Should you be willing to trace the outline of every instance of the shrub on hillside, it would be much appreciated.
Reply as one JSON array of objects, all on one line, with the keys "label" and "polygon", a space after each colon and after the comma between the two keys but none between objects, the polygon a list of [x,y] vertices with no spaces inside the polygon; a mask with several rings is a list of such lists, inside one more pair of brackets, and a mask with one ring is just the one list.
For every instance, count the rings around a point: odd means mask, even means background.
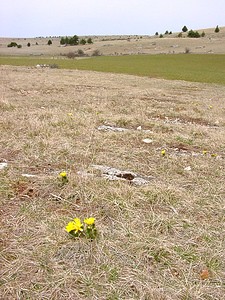
[{"label": "shrub on hillside", "polygon": [[205,32],[203,31],[201,35],[201,37],[205,37]]},{"label": "shrub on hillside", "polygon": [[82,49],[80,49],[76,52],[70,52],[66,54],[66,57],[72,59],[74,59],[76,57],[82,57],[87,56]]},{"label": "shrub on hillside", "polygon": [[85,56],[85,54],[83,50],[81,49],[80,48],[77,52],[77,55],[80,57]]},{"label": "shrub on hillside", "polygon": [[85,39],[81,39],[79,43],[82,45],[85,45],[86,44],[86,40]]},{"label": "shrub on hillside", "polygon": [[185,54],[189,54],[190,53],[190,49],[186,47],[185,50]]},{"label": "shrub on hillside", "polygon": [[97,49],[93,51],[92,56],[101,56],[101,54],[99,50]]},{"label": "shrub on hillside", "polygon": [[50,40],[49,39],[47,44],[49,45],[52,45],[52,41]]},{"label": "shrub on hillside", "polygon": [[187,32],[188,30],[188,29],[185,25],[182,29],[183,32]]},{"label": "shrub on hillside", "polygon": [[188,37],[193,38],[199,38],[200,36],[199,32],[197,31],[190,30],[188,33]]},{"label": "shrub on hillside", "polygon": [[215,29],[215,33],[218,33],[220,30],[218,26],[218,24]]},{"label": "shrub on hillside", "polygon": [[91,38],[88,38],[87,41],[88,44],[93,44],[93,42]]},{"label": "shrub on hillside", "polygon": [[76,53],[74,52],[70,52],[66,54],[67,58],[74,59],[76,57]]},{"label": "shrub on hillside", "polygon": [[18,46],[16,42],[11,42],[11,43],[6,46],[8,47],[17,47]]}]

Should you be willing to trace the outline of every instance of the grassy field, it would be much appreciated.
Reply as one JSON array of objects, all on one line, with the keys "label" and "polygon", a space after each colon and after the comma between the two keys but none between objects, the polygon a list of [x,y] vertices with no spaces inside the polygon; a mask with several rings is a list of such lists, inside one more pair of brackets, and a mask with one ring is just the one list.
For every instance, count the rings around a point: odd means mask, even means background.
[{"label": "grassy field", "polygon": [[0,64],[3,65],[30,66],[34,66],[38,64],[57,64],[60,68],[67,69],[90,70],[95,71],[119,73],[158,78],[162,78],[174,80],[183,80],[195,82],[199,82],[225,84],[225,55],[217,55],[180,54],[176,55],[139,55],[117,56],[112,57],[108,56],[95,57],[84,59],[75,60],[63,59],[51,59],[24,57],[0,57]]},{"label": "grassy field", "polygon": [[[225,292],[224,219],[225,146],[225,86],[181,81],[170,81],[129,75],[59,69],[43,69],[9,66],[0,66],[0,133],[0,212],[1,216],[0,263],[0,298],[6,300],[22,299],[51,300],[87,300],[223,300]],[[74,217],[81,218],[94,217],[98,234],[97,238],[92,241],[84,237],[72,238],[64,228]],[[101,172],[94,168],[93,164],[131,171],[151,179],[147,184],[135,186],[130,178],[112,181],[101,176]],[[68,64],[72,69],[77,64],[106,68],[106,61],[125,61],[128,69],[132,57],[114,58],[101,57],[82,61],[61,60],[57,63]],[[198,63],[197,56],[153,57],[155,67],[162,59],[170,61],[170,68],[177,72],[172,60],[192,61],[192,68]],[[99,131],[101,125],[126,128],[125,131]],[[63,183],[59,175],[64,170],[67,174],[68,182]],[[36,63],[41,61],[15,59],[16,62]],[[209,66],[213,59],[218,62],[219,57],[207,56]],[[138,65],[138,59],[143,62],[143,57],[133,57],[134,63]],[[116,68],[114,63],[108,69]],[[151,61],[151,56],[144,59]]]}]

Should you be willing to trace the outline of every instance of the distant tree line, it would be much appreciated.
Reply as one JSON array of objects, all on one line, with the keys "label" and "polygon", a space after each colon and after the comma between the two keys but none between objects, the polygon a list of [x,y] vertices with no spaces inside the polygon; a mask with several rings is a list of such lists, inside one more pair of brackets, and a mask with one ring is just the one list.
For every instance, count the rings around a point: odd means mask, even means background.
[{"label": "distant tree line", "polygon": [[[203,37],[205,36],[205,32],[204,31],[200,34],[198,31],[188,30],[187,26],[183,26],[182,30],[183,31],[179,33],[178,36],[179,37],[181,38],[183,35],[183,33],[187,33],[187,37],[192,38],[198,38]],[[214,31],[216,32],[214,33],[218,33],[220,30],[218,26],[219,25],[217,25]],[[155,36],[160,36],[158,37],[163,38],[163,34],[158,35],[160,34],[157,32],[156,31]],[[169,32],[168,29],[165,33],[165,35],[172,34],[172,31]]]},{"label": "distant tree line", "polygon": [[68,45],[72,46],[82,44],[80,45],[85,45],[86,43],[88,44],[92,44],[93,42],[91,38],[88,38],[87,40],[83,38],[81,39],[76,35],[75,35],[71,37],[65,36],[67,37],[62,37],[60,40],[60,44],[63,45]]},{"label": "distant tree line", "polygon": [[[201,34],[197,31],[189,30],[189,32],[187,26],[184,26],[182,29],[182,30],[183,31],[178,34],[178,37],[182,37],[182,33],[183,32],[184,33],[188,32],[187,33],[187,36],[191,38],[198,38],[203,37],[205,36],[205,32],[203,31]],[[218,33],[220,30],[218,26],[219,25],[217,25],[214,31],[216,33]]]}]

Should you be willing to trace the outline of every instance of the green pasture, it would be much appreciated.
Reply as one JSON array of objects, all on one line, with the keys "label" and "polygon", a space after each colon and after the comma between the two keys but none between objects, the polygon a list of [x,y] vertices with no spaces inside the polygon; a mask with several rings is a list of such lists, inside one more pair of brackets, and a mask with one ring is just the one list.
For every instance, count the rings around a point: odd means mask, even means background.
[{"label": "green pasture", "polygon": [[57,64],[59,68],[68,69],[90,70],[94,71],[120,73],[127,74],[174,80],[183,80],[195,82],[225,84],[225,54],[217,55],[209,54],[205,55],[195,54],[179,54],[175,55],[138,55],[116,56],[106,56],[92,57],[80,59],[66,59],[64,58],[52,59],[32,57],[0,57],[0,65],[34,66],[38,64]]}]

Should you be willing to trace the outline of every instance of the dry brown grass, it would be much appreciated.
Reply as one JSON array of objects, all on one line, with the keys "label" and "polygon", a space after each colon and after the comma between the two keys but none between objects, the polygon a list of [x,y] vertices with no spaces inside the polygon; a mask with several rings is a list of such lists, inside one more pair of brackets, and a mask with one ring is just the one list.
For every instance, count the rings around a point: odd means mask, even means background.
[{"label": "dry brown grass", "polygon": [[[118,75],[90,72],[12,67],[1,67],[0,129],[0,159],[8,162],[8,167],[0,171],[1,211],[1,284],[0,289],[1,299],[153,299],[159,300],[198,299],[224,299],[224,211],[225,111],[225,87],[221,86]],[[101,164],[154,177],[149,185],[138,187],[130,185],[126,182],[111,182],[99,177],[91,167],[92,164]],[[92,242],[82,239],[73,241],[63,229],[69,220],[77,216],[82,218],[94,215],[99,233],[98,239]],[[131,130],[124,132],[98,132],[97,127],[103,124],[125,127]],[[58,174],[63,170],[67,170],[69,181],[65,186],[59,185]],[[88,171],[95,176],[81,177],[77,171]],[[154,139],[152,144],[142,143],[144,138]],[[31,178],[22,177],[24,173],[37,175]],[[166,157],[161,156],[161,149],[166,149]],[[152,131],[135,130],[138,126]],[[201,154],[203,150],[209,151],[206,155]],[[190,165],[191,171],[183,170]],[[204,269],[208,275],[204,278]]]}]

